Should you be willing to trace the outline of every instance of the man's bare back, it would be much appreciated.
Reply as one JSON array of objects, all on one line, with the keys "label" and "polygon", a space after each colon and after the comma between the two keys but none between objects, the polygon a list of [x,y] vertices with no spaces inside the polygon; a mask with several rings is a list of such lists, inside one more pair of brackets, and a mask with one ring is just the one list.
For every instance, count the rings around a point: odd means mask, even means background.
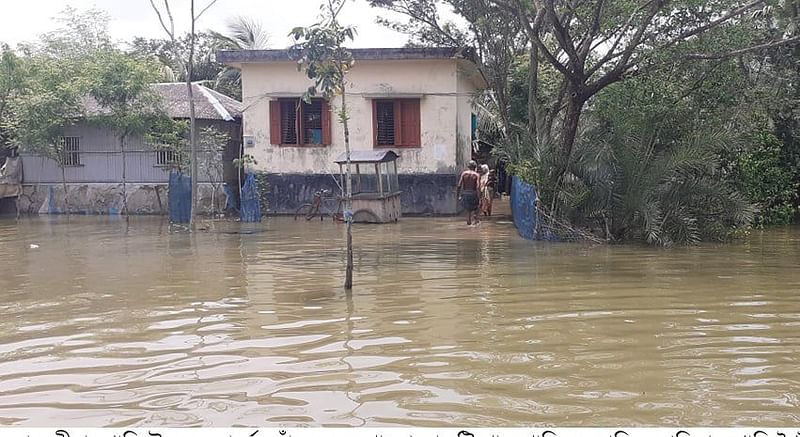
[{"label": "man's bare back", "polygon": [[465,170],[461,175],[459,179],[458,186],[461,190],[466,191],[478,191],[478,188],[480,177],[478,173],[474,171],[470,170]]},{"label": "man's bare back", "polygon": [[475,171],[477,168],[475,161],[470,161],[467,170],[463,171],[459,178],[457,186],[457,194],[462,206],[467,213],[467,224],[471,226],[474,217],[476,222],[478,218],[479,197],[478,194],[480,186],[480,175]]}]

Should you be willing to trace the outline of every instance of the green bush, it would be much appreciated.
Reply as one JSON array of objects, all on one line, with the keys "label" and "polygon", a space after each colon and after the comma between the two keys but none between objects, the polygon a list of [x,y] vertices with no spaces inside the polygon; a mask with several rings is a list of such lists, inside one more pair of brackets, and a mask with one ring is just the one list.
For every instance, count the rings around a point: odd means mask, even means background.
[{"label": "green bush", "polygon": [[269,202],[268,203],[269,185],[266,172],[255,172],[254,176],[259,195],[259,199],[260,207],[262,215],[266,215],[268,210]]},{"label": "green bush", "polygon": [[761,132],[756,135],[750,148],[740,152],[736,158],[732,175],[738,188],[753,202],[758,205],[757,224],[763,225],[784,224],[792,223],[796,219],[799,183],[800,172],[781,164],[782,142],[770,132]]}]

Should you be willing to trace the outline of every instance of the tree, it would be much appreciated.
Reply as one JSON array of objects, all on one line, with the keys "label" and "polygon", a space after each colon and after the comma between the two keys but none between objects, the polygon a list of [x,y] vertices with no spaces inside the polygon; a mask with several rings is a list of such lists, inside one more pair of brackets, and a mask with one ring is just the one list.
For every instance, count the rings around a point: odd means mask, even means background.
[{"label": "tree", "polygon": [[[682,52],[681,48],[690,44],[700,36],[716,29],[745,23],[751,18],[747,15],[765,4],[767,0],[753,0],[745,2],[726,0],[707,1],[700,5],[690,0],[675,2],[657,0],[641,3],[622,0],[598,0],[591,2],[557,2],[553,0],[493,0],[493,2],[516,12],[529,38],[547,62],[553,66],[563,77],[565,89],[565,110],[560,131],[560,147],[548,181],[549,188],[554,194],[558,191],[571,160],[580,121],[586,104],[591,98],[610,85],[647,70],[691,59],[708,59],[728,57],[754,50],[796,42],[796,39],[778,39],[766,41],[751,41],[749,45],[734,47],[723,52],[703,53]],[[554,209],[557,195],[553,195],[551,205]]]},{"label": "tree", "polygon": [[[192,180],[191,191],[191,204],[190,227],[194,228],[197,207],[198,185],[198,166],[196,124],[196,118],[193,87],[191,79],[194,71],[194,58],[196,46],[196,23],[208,9],[214,5],[217,0],[212,0],[196,14],[194,0],[190,0],[190,29],[187,53],[185,61],[178,49],[174,18],[170,6],[169,0],[164,0],[164,13],[157,7],[154,0],[150,0],[151,6],[156,14],[161,25],[171,41],[174,59],[181,65],[181,69],[185,74],[190,113],[189,136],[191,163],[191,176]],[[164,14],[167,17],[165,21]]]},{"label": "tree", "polygon": [[212,189],[211,196],[211,214],[213,218],[218,212],[216,194],[223,181],[223,157],[222,153],[230,139],[230,135],[213,127],[209,126],[200,130],[199,135],[199,146],[202,156],[199,165],[201,171],[208,179]]},{"label": "tree", "polygon": [[58,29],[44,34],[36,42],[20,44],[20,58],[15,59],[8,51],[4,49],[3,67],[17,74],[6,77],[15,88],[7,97],[2,129],[8,144],[19,148],[21,152],[39,155],[54,160],[61,170],[65,209],[69,214],[69,207],[65,169],[70,162],[61,137],[65,128],[84,116],[82,99],[88,92],[90,81],[88,72],[97,52],[112,47],[108,33],[108,16],[104,12],[94,9],[81,12],[67,7],[56,20],[60,25]]},{"label": "tree", "polygon": [[[209,33],[214,42],[215,50],[257,50],[269,48],[269,36],[258,21],[246,17],[238,16],[228,22],[226,34],[213,31]],[[216,90],[226,90],[237,99],[241,100],[241,69],[229,66],[222,66],[216,77],[214,86]]]},{"label": "tree", "polygon": [[[498,119],[499,130],[505,138],[512,135],[511,106],[511,95],[508,82],[512,67],[518,57],[526,53],[527,38],[514,14],[485,0],[446,0],[442,2],[434,0],[369,0],[370,4],[408,17],[407,22],[400,22],[379,18],[379,22],[393,29],[409,35],[409,46],[420,46],[474,47],[482,63],[492,93],[486,97],[484,105],[491,107]],[[438,9],[440,3],[448,6],[467,23],[468,28],[462,29],[458,24],[448,21],[442,22]]]},{"label": "tree", "polygon": [[314,82],[304,96],[304,100],[309,101],[311,97],[319,93],[329,101],[338,95],[341,103],[338,114],[339,120],[343,127],[346,162],[346,170],[344,191],[346,232],[346,274],[344,286],[345,290],[352,290],[353,262],[352,231],[352,172],[351,167],[347,104],[346,98],[347,74],[353,64],[352,53],[343,45],[348,41],[352,41],[356,30],[352,27],[342,26],[337,19],[347,0],[328,0],[321,8],[322,12],[321,21],[307,28],[300,27],[294,28],[291,33],[296,42],[291,48],[294,56],[298,61],[298,69],[304,69],[306,76]]},{"label": "tree", "polygon": [[[129,53],[138,57],[156,59],[161,66],[161,80],[169,82],[179,81],[183,83],[186,79],[186,71],[183,67],[188,60],[188,49],[191,38],[189,34],[179,35],[174,44],[170,39],[148,39],[140,37],[134,38],[130,44]],[[191,79],[194,82],[203,82],[209,86],[213,86],[218,75],[225,67],[216,61],[214,55],[217,48],[217,39],[209,32],[199,32],[194,36],[195,46],[194,66]],[[214,89],[235,98],[239,92],[225,85]],[[182,58],[176,58],[175,51]]]},{"label": "tree", "polygon": [[24,91],[28,77],[23,60],[13,52],[7,44],[0,44],[0,149],[10,147],[12,143],[11,133],[16,122],[16,118],[12,108],[14,100]]},{"label": "tree", "polygon": [[28,72],[28,85],[11,102],[14,123],[8,127],[12,146],[18,147],[21,152],[43,156],[54,160],[61,170],[66,212],[69,213],[69,207],[65,168],[68,163],[61,136],[64,128],[73,124],[82,114],[80,99],[85,91],[84,82],[66,74],[68,70],[62,69],[65,65],[57,60],[43,57],[29,59]]},{"label": "tree", "polygon": [[[582,133],[575,147],[575,155],[564,177],[559,197],[560,208],[573,224],[600,229],[612,241],[641,241],[655,245],[691,244],[707,240],[719,241],[748,226],[753,219],[754,209],[748,200],[726,176],[727,171],[724,157],[727,151],[735,149],[748,125],[721,122],[740,106],[749,104],[729,99],[736,82],[735,71],[721,67],[705,74],[706,83],[698,84],[691,76],[701,76],[700,71],[684,71],[677,69],[670,74],[662,72],[632,79],[599,95],[585,116]],[[709,91],[717,92],[716,97],[708,95]]]},{"label": "tree", "polygon": [[11,146],[19,148],[21,152],[39,155],[54,160],[61,170],[64,194],[65,212],[69,213],[69,206],[65,168],[69,164],[61,138],[64,129],[83,116],[82,98],[88,89],[87,68],[91,54],[99,47],[105,46],[108,40],[105,31],[108,17],[95,10],[79,13],[73,9],[67,8],[58,20],[64,25],[57,30],[43,35],[37,43],[21,44],[21,50],[24,55],[25,79],[7,102],[12,123],[5,126]]},{"label": "tree", "polygon": [[122,172],[121,176],[123,204],[122,213],[128,215],[127,200],[126,159],[125,140],[134,135],[143,136],[152,128],[155,117],[165,117],[159,97],[151,87],[158,74],[156,68],[144,60],[127,55],[115,49],[99,51],[95,56],[90,70],[91,82],[89,89],[90,96],[96,100],[101,109],[98,114],[87,115],[87,121],[110,128],[115,134],[119,142],[122,161]]},{"label": "tree", "polygon": [[799,169],[795,166],[786,166],[781,162],[783,142],[771,133],[762,131],[757,133],[747,147],[735,154],[735,159],[731,178],[745,195],[759,206],[758,221],[759,225],[780,224],[791,224],[795,218],[797,201],[800,194]]}]

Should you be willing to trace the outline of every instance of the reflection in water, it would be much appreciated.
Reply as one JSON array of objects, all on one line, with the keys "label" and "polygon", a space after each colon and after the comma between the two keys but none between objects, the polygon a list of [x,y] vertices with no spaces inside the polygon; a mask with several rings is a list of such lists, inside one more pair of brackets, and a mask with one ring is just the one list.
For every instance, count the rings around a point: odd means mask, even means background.
[{"label": "reflection in water", "polygon": [[662,250],[631,246],[591,247],[567,244],[534,244],[520,240],[508,225],[485,223],[478,229],[467,229],[458,221],[405,219],[397,225],[355,227],[356,288],[351,295],[342,291],[342,230],[337,224],[273,219],[263,224],[222,223],[216,230],[192,235],[172,231],[158,218],[53,218],[0,222],[0,425],[172,426],[413,425],[425,426],[604,425],[782,425],[797,423],[800,387],[800,274],[800,231],[792,229],[756,233],[746,244]]}]

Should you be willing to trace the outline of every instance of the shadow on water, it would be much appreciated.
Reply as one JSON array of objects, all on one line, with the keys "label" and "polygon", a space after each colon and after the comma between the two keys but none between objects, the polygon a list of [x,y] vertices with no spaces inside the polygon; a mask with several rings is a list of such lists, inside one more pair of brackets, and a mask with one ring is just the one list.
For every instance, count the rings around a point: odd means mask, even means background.
[{"label": "shadow on water", "polygon": [[0,221],[0,421],[0,425],[51,426],[106,426],[185,425],[228,426],[369,425],[468,426],[785,425],[799,420],[800,284],[800,231],[794,227],[756,233],[745,243],[662,250],[643,247],[529,243],[520,239],[509,224],[489,223],[470,229],[454,219],[406,219],[395,225],[354,227],[356,289],[350,294],[343,292],[343,226],[329,222],[297,222],[279,217],[259,224],[219,223],[204,233],[175,232],[159,218],[72,217]]}]

